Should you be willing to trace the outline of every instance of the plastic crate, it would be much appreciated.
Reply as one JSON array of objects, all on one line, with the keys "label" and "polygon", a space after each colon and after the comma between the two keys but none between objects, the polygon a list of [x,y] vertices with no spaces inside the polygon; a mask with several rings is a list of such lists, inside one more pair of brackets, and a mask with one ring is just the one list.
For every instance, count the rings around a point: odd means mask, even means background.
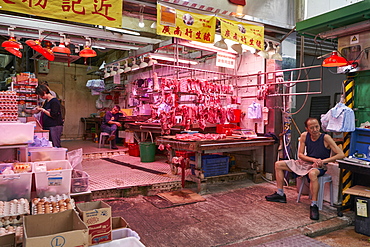
[{"label": "plastic crate", "polygon": [[175,151],[175,155],[178,157],[190,158],[191,156],[195,156],[195,152],[185,151]]},{"label": "plastic crate", "polygon": [[[68,160],[55,160],[57,161],[52,161],[34,162],[33,165],[34,165],[33,170],[35,174],[35,180],[36,190],[37,196],[41,198],[44,197],[66,194],[69,195],[71,187],[71,178],[72,166]],[[46,166],[46,171],[39,171],[38,166]]]},{"label": "plastic crate", "polygon": [[[364,154],[368,155],[368,149],[370,145],[370,129],[359,128],[355,128],[357,129],[352,133],[351,134],[350,151],[349,155],[353,155],[355,153]],[[366,157],[368,159],[360,158],[364,160],[370,161],[370,157]]]},{"label": "plastic crate", "polygon": [[[42,161],[61,160],[65,160],[66,156],[67,148],[46,147],[30,147],[28,148],[28,152],[29,160],[32,162]],[[22,160],[26,160],[25,153],[25,149],[21,147],[20,152],[20,159]]]},{"label": "plastic crate", "polygon": [[221,134],[232,135],[232,130],[240,128],[237,125],[233,124],[218,124],[216,127],[216,133]]},{"label": "plastic crate", "polygon": [[[203,155],[202,158],[202,169],[204,173],[204,177],[208,177],[222,175],[228,174],[229,170],[229,156],[217,155]],[[194,161],[196,157],[191,157],[190,159]]]},{"label": "plastic crate", "polygon": [[[11,201],[9,200],[24,198],[30,200],[31,194],[32,172],[24,172],[26,173],[10,174],[0,174],[0,201]],[[3,163],[5,164],[0,164],[0,170],[5,166],[9,166],[9,164]]]},{"label": "plastic crate", "polygon": [[88,191],[89,185],[89,176],[86,172],[77,170],[73,170],[73,172],[71,180],[71,192],[73,193],[77,193],[84,192]]}]

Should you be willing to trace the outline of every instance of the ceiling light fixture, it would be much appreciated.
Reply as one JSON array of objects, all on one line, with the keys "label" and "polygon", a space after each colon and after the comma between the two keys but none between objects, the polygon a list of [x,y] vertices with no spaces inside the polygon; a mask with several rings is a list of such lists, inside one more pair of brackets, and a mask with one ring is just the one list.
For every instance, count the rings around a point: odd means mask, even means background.
[{"label": "ceiling light fixture", "polygon": [[322,66],[325,67],[339,67],[349,65],[349,62],[343,57],[338,56],[338,52],[337,51],[333,51],[331,55],[323,61]]},{"label": "ceiling light fixture", "polygon": [[224,38],[220,38],[222,39],[220,40],[215,43],[214,44],[215,47],[227,50],[228,48],[227,44],[226,43]]},{"label": "ceiling light fixture", "polygon": [[42,54],[47,60],[51,61],[54,61],[55,57],[54,54],[51,49],[52,45],[53,44],[49,41],[45,41],[45,48],[43,48],[43,50],[39,53]]},{"label": "ceiling light fixture", "polygon": [[136,63],[136,58],[133,58],[133,65],[131,67],[132,72],[133,71],[139,69],[140,68]]},{"label": "ceiling light fixture", "polygon": [[24,48],[23,47],[22,44],[15,39],[14,34],[14,33],[10,31],[15,29],[16,28],[12,26],[8,28],[8,35],[10,36],[9,40],[7,40],[2,43],[2,47],[9,52],[16,56],[20,58],[22,57],[22,52],[19,50]]},{"label": "ceiling light fixture", "polygon": [[196,65],[199,63],[195,61],[194,60],[180,59],[175,59],[174,57],[163,54],[153,53],[149,55],[150,58],[155,59],[167,61],[179,62],[180,63],[187,64]]},{"label": "ceiling light fixture", "polygon": [[276,44],[275,47],[275,54],[272,55],[271,58],[272,59],[280,61],[284,60],[283,59],[280,53],[279,54],[280,49],[280,45]]},{"label": "ceiling light fixture", "polygon": [[35,40],[29,39],[31,40],[26,40],[26,42],[24,42],[34,50],[37,52],[42,53],[43,51],[43,47],[41,45],[41,40],[42,42],[41,36],[42,30],[39,30],[39,38]]},{"label": "ceiling light fixture", "polygon": [[80,57],[85,57],[85,58],[89,57],[93,57],[97,56],[97,54],[91,47],[91,38],[85,37],[86,39],[86,44],[83,50],[80,51],[79,54]]},{"label": "ceiling light fixture", "polygon": [[239,54],[242,54],[243,53],[243,49],[242,44],[238,43],[234,44],[230,47]]},{"label": "ceiling light fixture", "polygon": [[61,37],[60,39],[60,43],[59,46],[54,46],[52,49],[53,52],[69,54],[71,53],[70,49],[68,47],[67,48],[65,44],[66,40],[66,36],[62,33],[59,33]]},{"label": "ceiling light fixture", "polygon": [[139,24],[138,24],[140,28],[144,28],[145,27],[144,18],[143,12],[144,12],[145,5],[140,4],[142,5],[140,5],[139,18]]},{"label": "ceiling light fixture", "polygon": [[140,33],[138,32],[133,31],[129,30],[122,29],[118,28],[108,27],[104,27],[100,25],[98,27],[102,29],[105,28],[105,30],[111,31],[114,32],[129,34],[133,35],[140,36]]}]

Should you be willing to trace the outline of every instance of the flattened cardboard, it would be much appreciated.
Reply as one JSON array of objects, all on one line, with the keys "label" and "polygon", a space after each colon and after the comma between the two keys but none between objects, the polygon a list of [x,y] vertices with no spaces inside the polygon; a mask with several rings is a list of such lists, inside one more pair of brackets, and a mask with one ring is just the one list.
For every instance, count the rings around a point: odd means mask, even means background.
[{"label": "flattened cardboard", "polygon": [[344,191],[344,193],[354,195],[363,196],[361,197],[366,197],[370,198],[370,187],[360,186],[361,185],[356,185],[354,186],[349,188]]},{"label": "flattened cardboard", "polygon": [[89,244],[92,245],[110,241],[112,240],[112,226],[111,207],[104,202],[100,201],[96,201],[92,202],[77,203],[76,206],[81,218],[89,228]]},{"label": "flattened cardboard", "polygon": [[23,247],[44,246],[52,246],[75,247],[88,247],[88,228],[73,209],[62,212],[49,214],[29,215],[23,217],[24,225],[24,232]]}]

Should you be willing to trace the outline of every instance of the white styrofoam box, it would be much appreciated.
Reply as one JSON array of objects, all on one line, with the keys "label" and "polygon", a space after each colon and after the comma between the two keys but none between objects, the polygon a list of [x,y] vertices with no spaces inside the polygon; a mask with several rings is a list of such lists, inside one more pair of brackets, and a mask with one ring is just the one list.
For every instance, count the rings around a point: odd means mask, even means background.
[{"label": "white styrofoam box", "polygon": [[[55,160],[53,161],[46,161],[34,162],[33,165],[34,165],[33,170],[35,174],[35,180],[36,190],[37,196],[41,198],[43,197],[54,196],[58,194],[65,194],[70,195],[72,166],[68,160]],[[42,165],[46,165],[46,171],[39,171],[36,167]]]},{"label": "white styrofoam box", "polygon": [[[66,154],[67,150],[66,148],[46,147],[28,147],[28,154],[29,158],[28,160],[32,162],[42,161],[61,160],[65,160],[66,158]],[[26,160],[26,153],[25,148],[20,148],[19,152],[19,158],[22,162]]]},{"label": "white styrofoam box", "polygon": [[118,229],[113,229],[112,232],[112,238],[113,240],[118,239],[129,237],[134,237],[140,240],[140,238],[137,232],[134,231],[129,228],[120,228]]},{"label": "white styrofoam box", "polygon": [[126,136],[126,131],[119,131],[118,133],[118,137],[121,138],[125,138]]},{"label": "white styrofoam box", "polygon": [[[339,204],[339,200],[338,196],[340,181],[339,182],[340,174],[340,169],[338,164],[332,162],[327,164],[327,170],[326,174],[330,175],[332,176],[333,192],[333,203],[335,204]],[[330,202],[330,187],[329,183],[325,183],[324,196],[324,201]]]},{"label": "white styrofoam box", "polygon": [[145,247],[145,245],[140,242],[137,238],[133,237],[128,237],[124,238],[113,240],[109,242],[100,244],[94,245],[94,247]]},{"label": "white styrofoam box", "polygon": [[[29,172],[14,174],[0,174],[0,201],[9,201],[15,199],[19,199],[24,198],[28,200],[30,200],[31,194],[32,172],[33,171]],[[8,164],[4,163],[0,165],[0,170],[2,166],[8,166],[6,165]]]},{"label": "white styrofoam box", "polygon": [[0,123],[0,145],[6,145],[19,144],[32,143],[34,138],[34,125],[31,123]]}]

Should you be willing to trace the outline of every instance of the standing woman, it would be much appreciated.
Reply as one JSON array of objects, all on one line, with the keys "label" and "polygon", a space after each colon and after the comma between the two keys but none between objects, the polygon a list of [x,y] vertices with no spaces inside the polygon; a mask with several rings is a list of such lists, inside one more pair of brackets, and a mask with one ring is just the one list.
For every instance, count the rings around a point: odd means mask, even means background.
[{"label": "standing woman", "polygon": [[42,107],[39,106],[35,109],[42,112],[41,118],[42,124],[44,130],[49,130],[49,137],[54,147],[61,147],[61,137],[63,129],[63,121],[62,117],[60,101],[51,94],[49,88],[45,85],[40,85],[36,88],[36,92],[39,96],[41,98],[45,100]]}]

